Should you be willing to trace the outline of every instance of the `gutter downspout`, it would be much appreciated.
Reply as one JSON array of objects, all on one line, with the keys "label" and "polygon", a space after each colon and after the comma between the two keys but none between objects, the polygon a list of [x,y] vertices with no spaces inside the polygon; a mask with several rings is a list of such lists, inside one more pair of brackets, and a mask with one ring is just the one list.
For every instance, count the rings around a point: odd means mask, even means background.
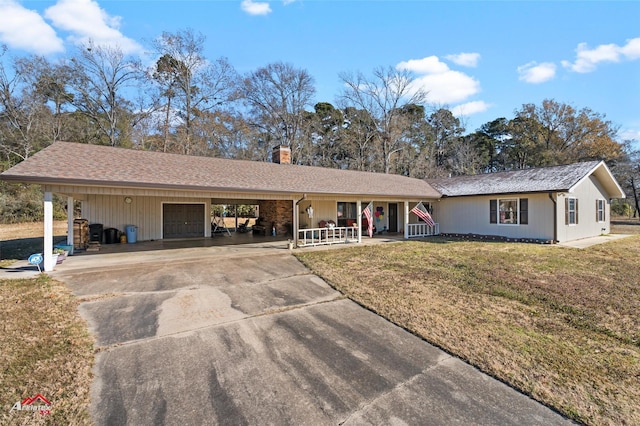
[{"label": "gutter downspout", "polygon": [[554,218],[553,227],[554,227],[553,232],[553,243],[557,243],[558,242],[557,233],[557,200],[553,198],[553,193],[549,191],[548,195],[550,200],[553,202],[554,206],[553,210],[554,214]]},{"label": "gutter downspout", "polygon": [[302,201],[306,199],[307,195],[308,194],[303,194],[301,198],[295,202],[294,207],[293,230],[294,248],[298,248],[299,224],[299,205]]}]

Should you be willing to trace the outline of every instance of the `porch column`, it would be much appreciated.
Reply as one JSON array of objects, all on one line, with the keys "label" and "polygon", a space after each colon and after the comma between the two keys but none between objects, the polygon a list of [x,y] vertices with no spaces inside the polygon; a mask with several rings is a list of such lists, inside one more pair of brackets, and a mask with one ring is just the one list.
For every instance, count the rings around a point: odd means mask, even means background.
[{"label": "porch column", "polygon": [[403,219],[404,225],[404,239],[408,239],[409,237],[408,224],[409,226],[409,203],[408,201],[404,201],[404,221]]},{"label": "porch column", "polygon": [[54,267],[53,256],[53,215],[52,192],[48,191],[44,191],[44,242],[43,256],[44,264],[44,272],[48,272],[53,271]]},{"label": "porch column", "polygon": [[357,210],[358,214],[357,219],[358,241],[358,243],[362,243],[362,211],[361,200],[357,200]]},{"label": "porch column", "polygon": [[292,199],[293,207],[293,231],[292,229],[293,235],[293,247],[297,248],[298,246],[298,240],[299,218],[299,206],[298,201],[297,203],[295,199],[293,201]]},{"label": "porch column", "polygon": [[74,198],[70,196],[67,199],[67,245],[73,246],[74,242]]}]

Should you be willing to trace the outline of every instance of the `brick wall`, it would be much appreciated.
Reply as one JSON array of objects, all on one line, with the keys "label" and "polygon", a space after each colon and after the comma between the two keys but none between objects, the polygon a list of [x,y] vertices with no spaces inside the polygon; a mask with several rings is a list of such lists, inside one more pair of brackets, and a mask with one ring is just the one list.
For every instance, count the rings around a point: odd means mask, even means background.
[{"label": "brick wall", "polygon": [[[267,223],[275,222],[275,224],[277,235],[282,236],[286,235],[288,231],[287,226],[292,230],[293,226],[293,205],[292,201],[282,200],[263,200],[259,202],[259,215],[264,218]],[[268,233],[272,232],[268,229]]]}]

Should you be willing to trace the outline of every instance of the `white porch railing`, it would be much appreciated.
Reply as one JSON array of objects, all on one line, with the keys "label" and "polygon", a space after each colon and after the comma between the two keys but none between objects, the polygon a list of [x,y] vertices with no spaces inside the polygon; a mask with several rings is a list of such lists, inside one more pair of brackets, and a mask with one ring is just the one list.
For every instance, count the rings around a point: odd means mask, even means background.
[{"label": "white porch railing", "polygon": [[358,237],[357,228],[355,227],[334,227],[332,228],[319,228],[299,229],[298,234],[298,246],[302,247],[307,246],[326,245],[353,242],[357,242]]},{"label": "white porch railing", "polygon": [[426,237],[427,236],[439,235],[440,231],[439,230],[439,223],[435,223],[435,226],[430,226],[425,223],[420,223],[416,224],[407,224],[407,237],[410,238]]}]

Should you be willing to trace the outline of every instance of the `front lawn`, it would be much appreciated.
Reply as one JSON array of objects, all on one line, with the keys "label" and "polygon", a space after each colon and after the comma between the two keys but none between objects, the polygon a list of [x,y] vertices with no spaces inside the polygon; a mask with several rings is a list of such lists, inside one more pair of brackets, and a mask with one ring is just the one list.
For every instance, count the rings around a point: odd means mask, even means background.
[{"label": "front lawn", "polygon": [[[88,413],[90,385],[92,378],[91,372],[94,360],[93,340],[88,333],[86,324],[79,316],[77,308],[78,302],[65,285],[43,274],[34,279],[14,279],[0,280],[0,424],[23,425],[43,424],[58,425],[76,425],[91,424]],[[50,415],[36,412],[12,410],[14,404],[28,398],[34,398],[39,394],[51,403]],[[31,405],[43,406],[42,400]]]},{"label": "front lawn", "polygon": [[585,424],[640,424],[640,253],[640,235],[582,250],[546,245],[465,241],[436,238],[426,240],[298,253],[298,258],[337,289],[352,299],[393,322],[570,417]]}]

